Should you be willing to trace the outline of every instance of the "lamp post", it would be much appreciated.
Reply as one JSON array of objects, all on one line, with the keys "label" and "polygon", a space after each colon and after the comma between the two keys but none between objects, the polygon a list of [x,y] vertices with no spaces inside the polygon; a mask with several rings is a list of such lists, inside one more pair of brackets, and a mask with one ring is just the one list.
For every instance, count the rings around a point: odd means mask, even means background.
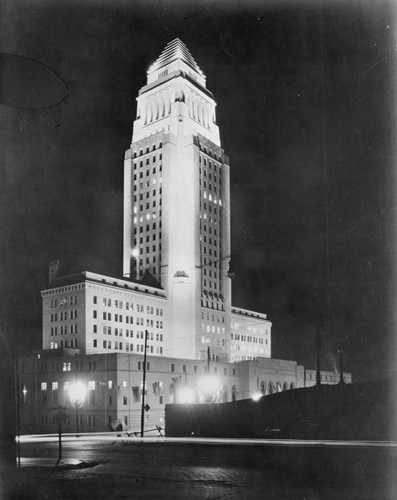
[{"label": "lamp post", "polygon": [[86,388],[83,382],[76,380],[69,388],[69,393],[71,404],[75,406],[76,418],[76,437],[78,437],[79,433],[78,411],[82,406],[84,402],[86,392]]},{"label": "lamp post", "polygon": [[58,425],[58,460],[55,465],[61,464],[60,463],[62,459],[62,423],[65,421],[66,417],[66,413],[63,411],[67,409],[64,407],[59,406],[54,408],[54,410],[57,410],[55,414],[55,420],[57,421]]},{"label": "lamp post", "polygon": [[149,331],[145,330],[145,339],[144,350],[143,371],[142,396],[141,397],[141,437],[143,437],[144,433],[144,423],[145,401],[146,379],[146,370],[147,348],[148,332]]}]

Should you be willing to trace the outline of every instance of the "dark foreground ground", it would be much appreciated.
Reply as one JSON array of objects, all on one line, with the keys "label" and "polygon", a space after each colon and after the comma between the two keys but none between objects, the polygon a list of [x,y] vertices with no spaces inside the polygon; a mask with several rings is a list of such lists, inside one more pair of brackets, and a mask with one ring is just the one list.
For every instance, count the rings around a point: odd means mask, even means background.
[{"label": "dark foreground ground", "polygon": [[269,444],[247,445],[203,443],[142,443],[136,440],[110,442],[80,438],[63,444],[63,456],[65,463],[74,458],[89,462],[95,461],[97,466],[81,469],[55,468],[58,453],[57,442],[22,444],[22,468],[1,466],[1,499],[130,499],[134,498],[167,499],[290,499],[320,500],[327,499],[357,500],[374,499],[397,499],[397,448],[393,447],[301,445],[275,445]]}]

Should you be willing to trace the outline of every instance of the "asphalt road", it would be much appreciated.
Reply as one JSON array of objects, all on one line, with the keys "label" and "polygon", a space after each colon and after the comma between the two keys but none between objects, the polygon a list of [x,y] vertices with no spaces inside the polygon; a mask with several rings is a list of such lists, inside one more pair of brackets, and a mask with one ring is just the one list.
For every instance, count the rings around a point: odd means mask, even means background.
[{"label": "asphalt road", "polygon": [[336,499],[377,499],[397,499],[397,446],[372,443],[270,442],[257,441],[245,442],[231,440],[213,441],[165,441],[149,440],[92,438],[82,436],[78,438],[71,437],[63,442],[63,459],[67,462],[73,459],[97,462],[95,467],[74,470],[56,469],[54,465],[58,457],[58,445],[56,441],[32,440],[21,444],[21,468],[2,472],[3,499],[128,499],[132,498],[167,499],[299,499],[311,500]]}]

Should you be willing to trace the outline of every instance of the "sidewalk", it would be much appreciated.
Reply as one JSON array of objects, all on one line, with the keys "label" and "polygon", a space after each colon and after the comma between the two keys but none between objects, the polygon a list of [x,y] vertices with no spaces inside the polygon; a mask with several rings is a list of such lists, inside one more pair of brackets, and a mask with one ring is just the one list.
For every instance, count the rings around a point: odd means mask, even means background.
[{"label": "sidewalk", "polygon": [[21,457],[21,468],[34,467],[53,467],[59,469],[80,469],[85,468],[97,466],[97,462],[77,459],[63,459],[59,462],[54,460],[52,457],[33,457],[35,458]]},{"label": "sidewalk", "polygon": [[57,463],[53,458],[41,457],[39,458],[21,458],[21,466],[19,467],[8,464],[0,463],[0,500],[19,499],[33,498],[37,499],[45,497],[44,493],[46,489],[46,485],[52,477],[56,477],[58,471],[76,470],[95,467],[98,463],[91,461],[85,461],[78,459],[65,459]]}]

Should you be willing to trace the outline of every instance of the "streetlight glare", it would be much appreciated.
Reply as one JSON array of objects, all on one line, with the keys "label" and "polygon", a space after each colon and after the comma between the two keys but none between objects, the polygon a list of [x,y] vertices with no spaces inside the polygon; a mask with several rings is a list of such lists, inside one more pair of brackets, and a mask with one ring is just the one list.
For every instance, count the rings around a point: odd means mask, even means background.
[{"label": "streetlight glare", "polygon": [[76,381],[70,385],[68,390],[69,392],[70,399],[72,404],[78,405],[82,405],[84,401],[86,392],[86,388],[82,381]]},{"label": "streetlight glare", "polygon": [[219,390],[220,386],[220,384],[219,379],[215,376],[208,375],[200,378],[198,382],[198,387],[200,391],[205,392],[213,392]]},{"label": "streetlight glare", "polygon": [[216,376],[210,375],[205,375],[198,380],[198,389],[201,402],[206,403],[214,403],[218,401],[221,388],[220,380]]},{"label": "streetlight glare", "polygon": [[262,395],[260,392],[256,392],[252,395],[252,399],[255,401],[257,401],[261,399]]},{"label": "streetlight glare", "polygon": [[195,398],[195,394],[192,388],[188,387],[182,387],[178,390],[177,397],[177,401],[178,403],[187,404],[191,404],[194,402]]}]

